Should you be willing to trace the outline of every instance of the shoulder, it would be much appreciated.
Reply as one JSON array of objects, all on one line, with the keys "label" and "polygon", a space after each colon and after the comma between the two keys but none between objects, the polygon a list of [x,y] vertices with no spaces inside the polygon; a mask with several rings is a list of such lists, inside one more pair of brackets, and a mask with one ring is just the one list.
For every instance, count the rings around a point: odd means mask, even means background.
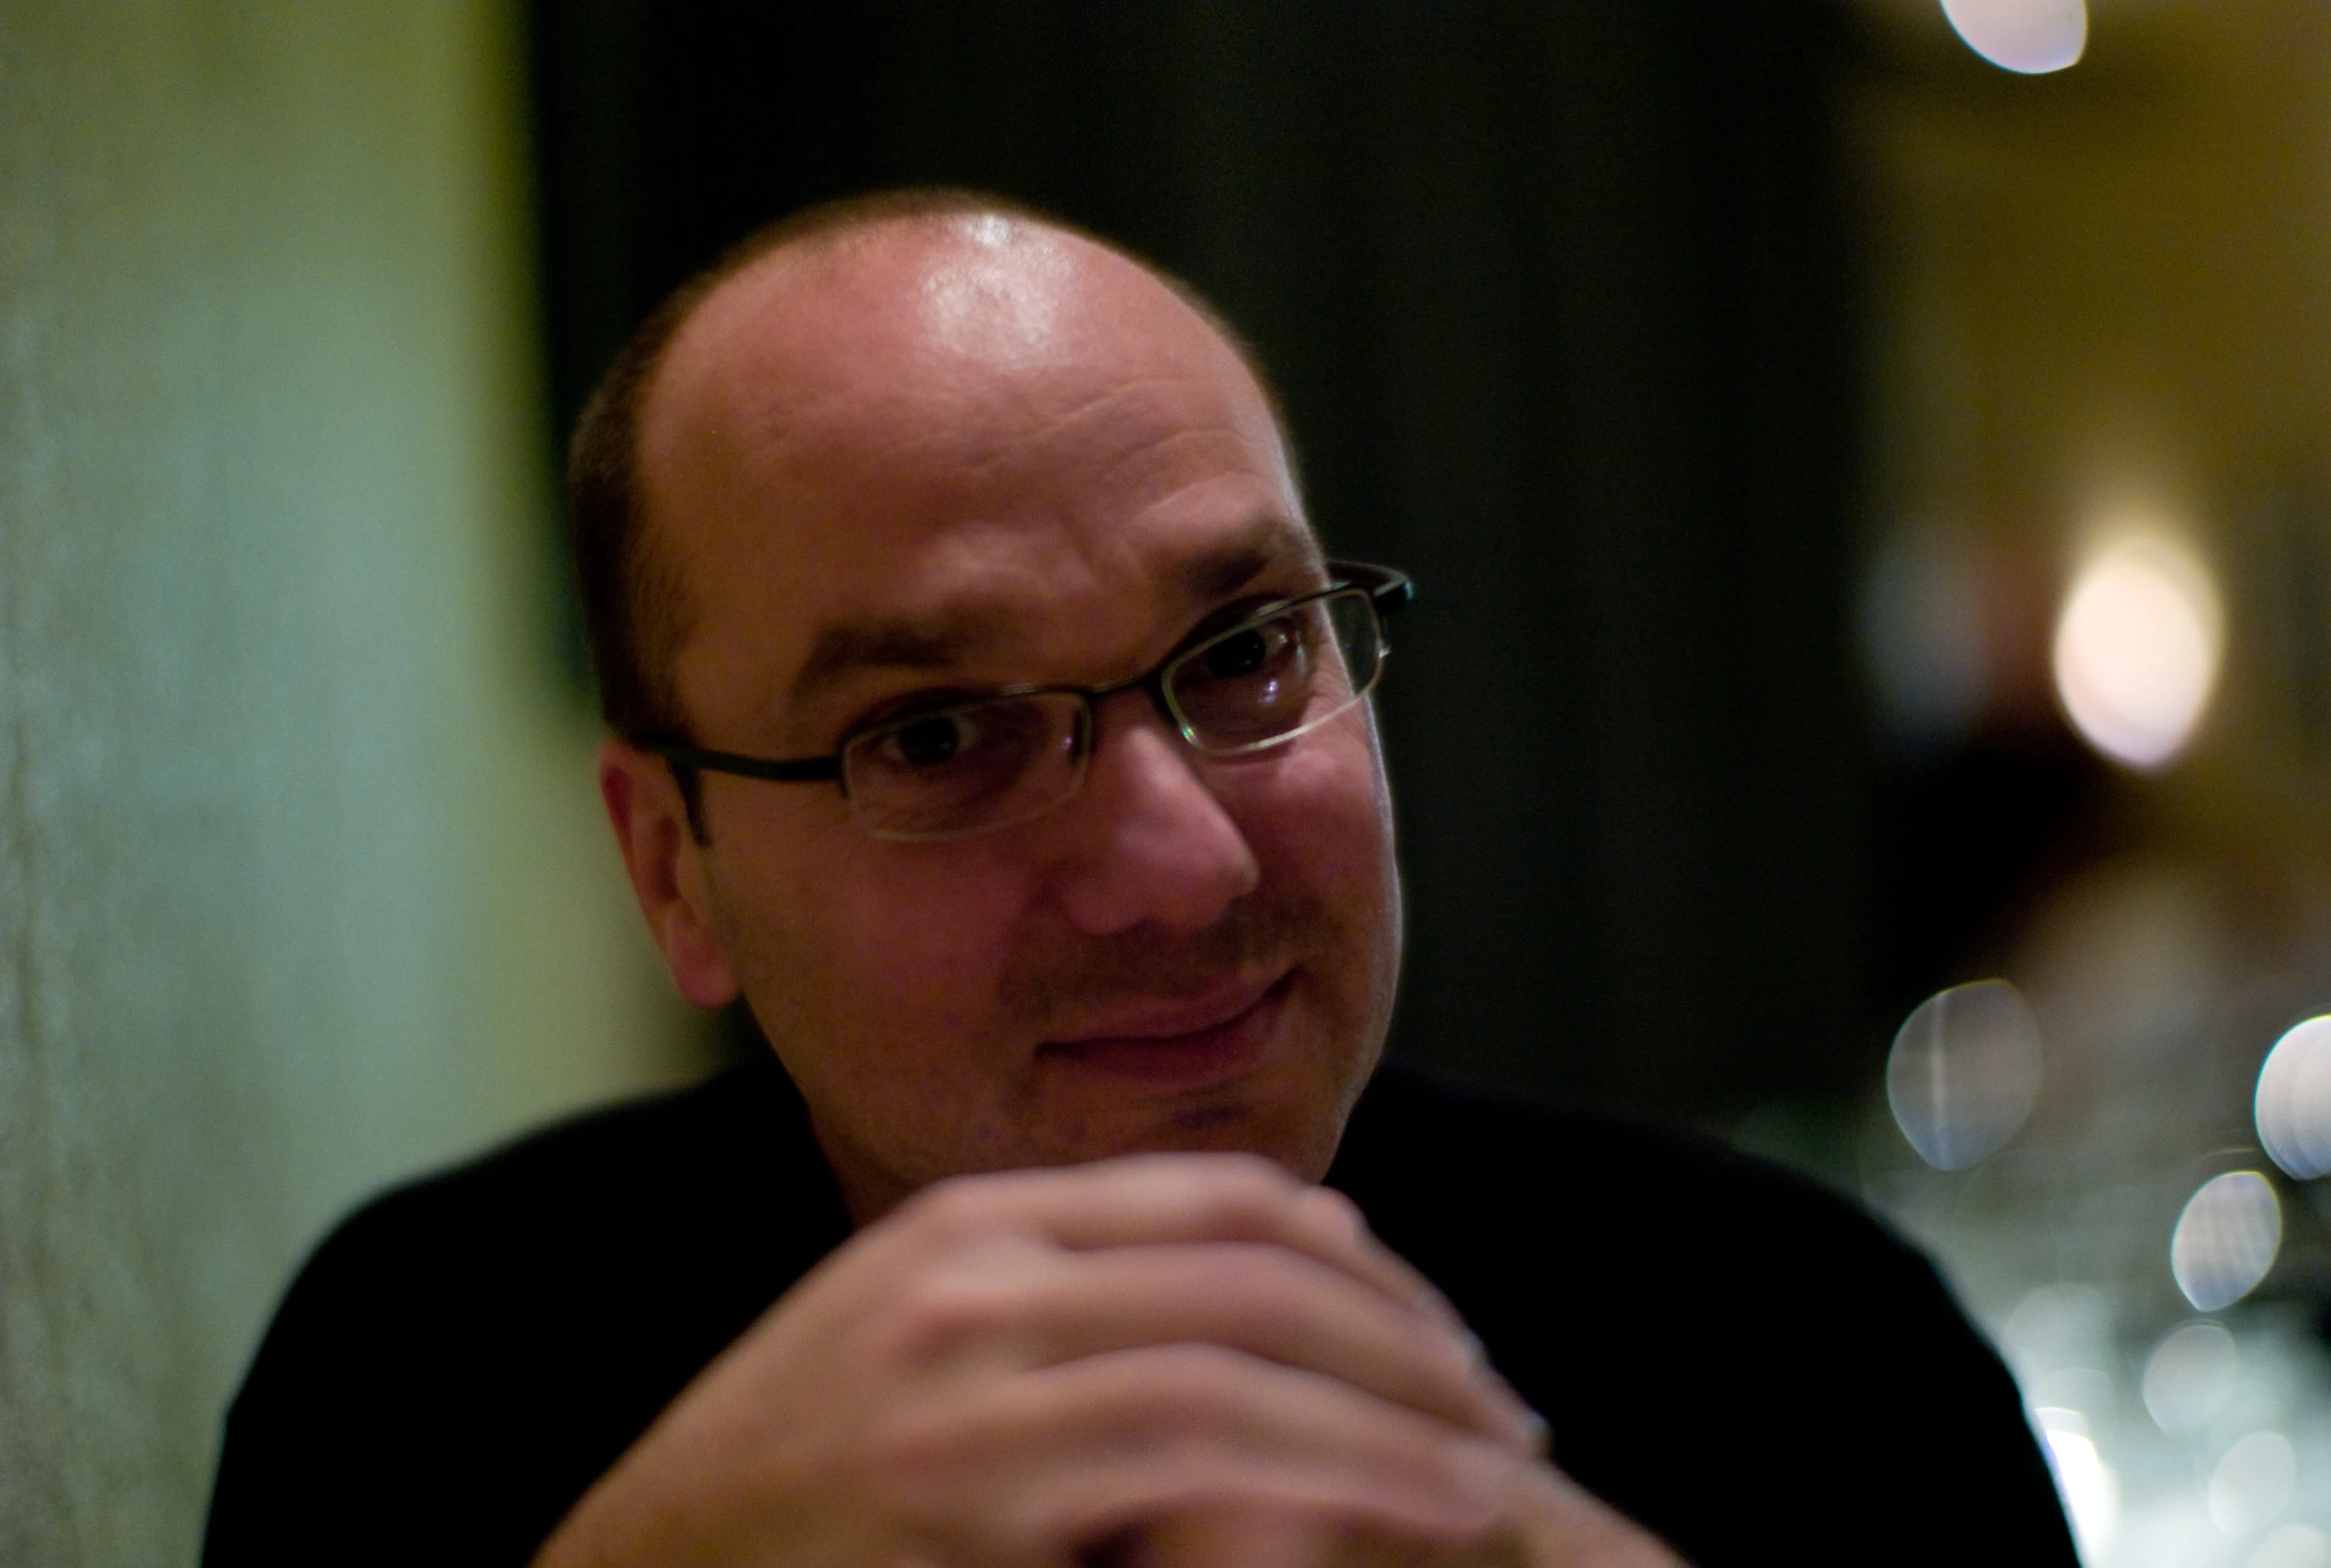
[{"label": "shoulder", "polygon": [[802,1232],[804,1239],[826,1239],[840,1220],[840,1202],[796,1095],[773,1059],[737,1065],[697,1085],[580,1114],[513,1141],[476,1159],[393,1188],[365,1204],[325,1239],[303,1272],[301,1284],[349,1268],[417,1263],[515,1279],[609,1264],[624,1252],[686,1252],[706,1232],[746,1222]]},{"label": "shoulder", "polygon": [[[1945,1513],[1931,1542],[1890,1547],[1897,1562],[1962,1560],[1987,1541],[2022,1540],[2030,1552],[2008,1560],[2069,1564],[2070,1546],[2012,1382],[1929,1261],[1856,1202],[1783,1169],[1702,1138],[1578,1108],[1541,1105],[1448,1085],[1394,1067],[1364,1097],[1331,1179],[1356,1199],[1382,1237],[1437,1283],[1484,1341],[1496,1366],[1554,1427],[1556,1458],[1570,1474],[1700,1561],[1848,1561],[1894,1534],[1887,1520]],[[1890,1427],[1884,1443],[1856,1430],[1875,1415]]]},{"label": "shoulder", "polygon": [[[1608,1272],[1617,1263],[1655,1275],[1737,1257],[1814,1262],[1822,1257],[1864,1265],[1878,1257],[1926,1271],[1925,1261],[1857,1203],[1796,1174],[1701,1136],[1575,1106],[1549,1104],[1439,1080],[1394,1064],[1380,1073],[1357,1109],[1331,1180],[1348,1190],[1376,1220],[1432,1247],[1437,1236],[1451,1253],[1493,1235],[1499,1253],[1548,1257],[1585,1250],[1603,1262],[1596,1276],[1607,1288],[1623,1284]],[[1590,1295],[1596,1286],[1580,1279],[1573,1289]]]},{"label": "shoulder", "polygon": [[848,1231],[841,1203],[791,1085],[772,1060],[736,1066],[697,1086],[574,1117],[458,1167],[397,1187],[366,1204],[328,1235],[300,1272],[271,1329],[244,1400],[264,1390],[271,1361],[336,1366],[356,1336],[383,1338],[395,1358],[434,1369],[488,1369],[505,1381],[539,1364],[545,1380],[567,1381],[560,1353],[593,1344],[622,1346],[618,1360],[658,1385],[682,1368],[691,1373]]},{"label": "shoulder", "polygon": [[371,1562],[437,1556],[453,1538],[472,1543],[476,1554],[436,1560],[522,1560],[581,1492],[690,1380],[847,1231],[840,1200],[791,1087],[773,1061],[732,1069],[700,1086],[572,1119],[455,1169],[401,1186],[364,1205],[318,1246],[285,1297],[230,1413],[214,1498],[206,1563],[277,1561],[304,1529],[369,1521]]}]

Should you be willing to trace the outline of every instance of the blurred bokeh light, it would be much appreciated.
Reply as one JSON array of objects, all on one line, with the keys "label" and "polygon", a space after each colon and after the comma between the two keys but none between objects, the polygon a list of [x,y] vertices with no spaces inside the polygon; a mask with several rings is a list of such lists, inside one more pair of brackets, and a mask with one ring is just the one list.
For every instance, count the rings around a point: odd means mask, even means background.
[{"label": "blurred bokeh light", "polygon": [[2296,1478],[2296,1459],[2289,1439],[2277,1431],[2259,1431],[2243,1437],[2230,1445],[2210,1473],[2207,1507],[2213,1522],[2228,1536],[2251,1535],[2276,1518],[2292,1499]]},{"label": "blurred bokeh light", "polygon": [[2189,550],[2162,536],[2117,540],[2081,565],[2065,601],[2054,638],[2053,668],[2060,699],[2078,731],[2104,755],[2135,768],[2152,769],[2167,764],[2184,748],[2201,719],[2217,680],[2221,638],[2218,598],[2206,571]]},{"label": "blurred bokeh light", "polygon": [[2078,62],[2087,44],[2088,20],[2085,0],[1942,0],[1942,9],[1954,30],[1972,51],[2005,70],[2023,74],[2044,74],[2062,70]]},{"label": "blurred bokeh light", "polygon": [[2261,1540],[2244,1561],[2243,1568],[2331,1568],[2331,1534],[2308,1524],[2289,1524],[2274,1530]]},{"label": "blurred bokeh light", "polygon": [[1888,1102],[1905,1137],[1928,1164],[1943,1172],[1964,1169],[1987,1158],[2008,1142],[2029,1114],[2039,1091],[2043,1069],[2038,1025],[2015,987],[1995,978],[1949,988],[1928,999],[1904,1022],[1890,1053],[1887,1075]]},{"label": "blurred bokeh light", "polygon": [[2255,1288],[2271,1267],[2280,1245],[2282,1230],[2280,1204],[2269,1182],[2256,1171],[2235,1171],[2212,1177],[2197,1190],[2180,1215],[2171,1242],[2171,1268],[2180,1288],[2197,1309],[2207,1312],[2227,1307]]},{"label": "blurred bokeh light", "polygon": [[2231,1394],[2238,1369],[2238,1353],[2231,1335],[2216,1322],[2199,1321],[2181,1326],[2163,1339],[2146,1362],[2141,1388],[2146,1409],[2165,1434],[2182,1435],[2201,1430],[2222,1409]]},{"label": "blurred bokeh light", "polygon": [[2318,1016],[2294,1026],[2276,1042],[2259,1074],[2254,1110],[2257,1133],[2265,1153],[2291,1177],[2304,1180],[2331,1175],[2331,1016]]}]

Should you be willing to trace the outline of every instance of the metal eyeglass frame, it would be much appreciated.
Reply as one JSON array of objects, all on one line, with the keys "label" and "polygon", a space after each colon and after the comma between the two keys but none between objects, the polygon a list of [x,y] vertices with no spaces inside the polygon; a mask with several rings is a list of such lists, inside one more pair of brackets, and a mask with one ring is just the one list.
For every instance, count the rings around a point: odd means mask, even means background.
[{"label": "metal eyeglass frame", "polygon": [[[1412,578],[1396,569],[1359,562],[1327,561],[1330,583],[1317,591],[1262,605],[1232,625],[1203,633],[1175,647],[1151,668],[1126,680],[1100,687],[1032,683],[967,697],[966,702],[982,703],[1031,695],[1067,695],[1079,698],[1086,712],[1079,733],[1080,755],[1090,755],[1094,708],[1108,698],[1136,688],[1146,691],[1160,716],[1197,751],[1214,755],[1231,755],[1263,750],[1291,741],[1334,714],[1253,743],[1227,748],[1207,747],[1166,692],[1166,673],[1201,651],[1298,607],[1357,590],[1365,592],[1378,625],[1380,660],[1367,685],[1354,691],[1354,703],[1366,696],[1381,672],[1384,619],[1411,603],[1416,593]],[[679,769],[708,771],[782,783],[833,782],[849,797],[844,761],[847,750],[866,735],[929,714],[920,712],[890,716],[847,733],[835,751],[821,756],[781,759],[703,748],[682,741],[641,740],[641,748]],[[1011,825],[1001,822],[941,834],[891,835],[867,828],[881,838],[956,837]]]}]

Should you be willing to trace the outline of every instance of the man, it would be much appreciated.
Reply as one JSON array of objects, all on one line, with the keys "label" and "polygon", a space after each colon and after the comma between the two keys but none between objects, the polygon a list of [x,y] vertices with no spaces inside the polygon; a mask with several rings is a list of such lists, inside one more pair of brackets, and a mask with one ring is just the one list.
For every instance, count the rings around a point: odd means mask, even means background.
[{"label": "man", "polygon": [[2009,1383],[1919,1261],[1844,1206],[1743,1162],[1590,1119],[1517,1111],[1388,1075],[1362,1101],[1389,1025],[1401,938],[1389,806],[1367,695],[1404,578],[1323,559],[1304,515],[1276,414],[1246,357],[1187,294],[1089,236],[984,198],[926,191],[822,208],[766,235],[644,327],[583,422],[572,473],[580,559],[610,722],[599,781],[643,911],[681,992],[701,1007],[746,999],[774,1054],[682,1097],[574,1125],[373,1206],[326,1243],[292,1291],[231,1415],[205,1559],[629,1564],[1215,1564],[1443,1559],[1589,1565],[1988,1557],[2068,1563],[2070,1546]]}]

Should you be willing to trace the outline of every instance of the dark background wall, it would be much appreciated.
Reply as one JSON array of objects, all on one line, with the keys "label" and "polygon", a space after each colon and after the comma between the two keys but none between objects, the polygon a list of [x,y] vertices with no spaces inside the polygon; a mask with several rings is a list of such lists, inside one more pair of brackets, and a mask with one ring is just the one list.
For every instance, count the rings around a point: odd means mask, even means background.
[{"label": "dark background wall", "polygon": [[1845,43],[1834,8],[1807,0],[1729,7],[1665,0],[1395,3],[1031,0],[733,7],[638,0],[539,0],[532,10],[539,189],[552,381],[561,429],[628,329],[670,287],[748,229],[802,203],[890,183],[945,181],[1002,190],[1093,226],[1190,279],[1254,340],[1283,384],[1316,521],[1335,550],[1406,566],[1422,583],[1382,698],[1404,834],[1413,947],[1395,1048],[1472,1076],[1708,1116],[1775,1094],[1836,1091],[1867,1079],[1885,1043],[1894,965],[1867,868],[1874,789],[1849,637],[1859,403],[1849,191],[1832,126]]}]

